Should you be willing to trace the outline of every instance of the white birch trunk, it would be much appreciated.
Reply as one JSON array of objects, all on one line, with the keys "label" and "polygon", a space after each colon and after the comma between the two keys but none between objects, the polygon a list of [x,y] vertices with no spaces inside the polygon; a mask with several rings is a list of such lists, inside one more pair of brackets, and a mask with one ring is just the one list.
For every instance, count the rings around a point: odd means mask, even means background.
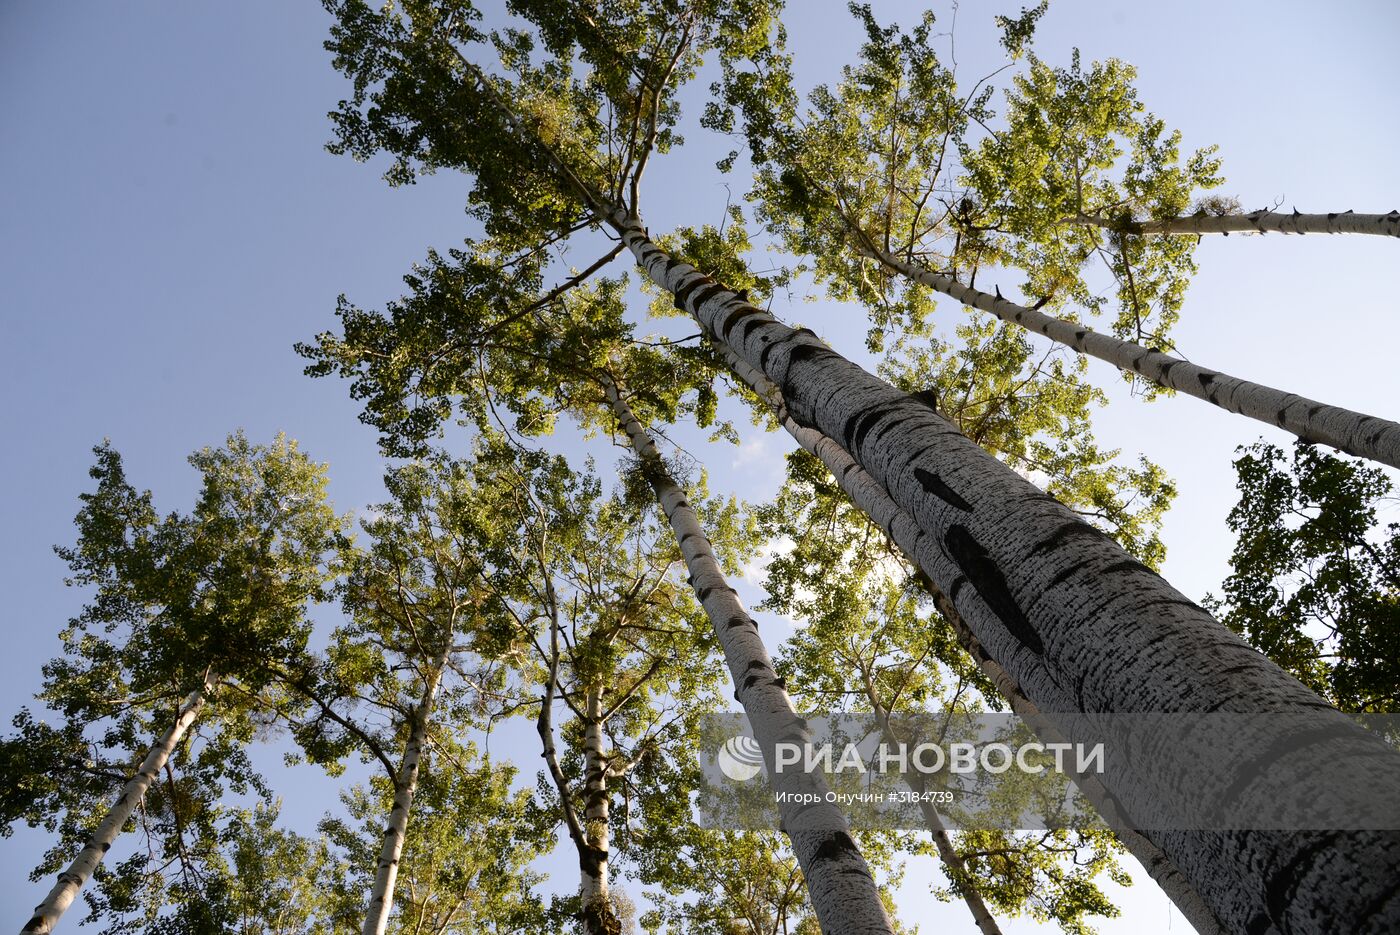
[{"label": "white birch trunk", "polygon": [[428,725],[440,685],[443,672],[451,653],[452,641],[449,633],[442,653],[426,677],[424,689],[412,716],[409,735],[397,775],[393,777],[395,791],[389,821],[384,830],[380,856],[362,927],[362,935],[384,935],[392,905],[401,856],[404,847],[409,816],[419,776],[422,753],[426,744]]},{"label": "white birch trunk", "polygon": [[[723,344],[718,348],[738,377],[775,412],[781,424],[802,447],[820,459],[852,502],[881,529],[917,569],[917,560],[911,551],[920,534],[912,518],[892,501],[881,487],[838,445],[815,430],[802,427],[789,417],[777,387]],[[1123,845],[1141,865],[1200,935],[1225,935],[1226,930],[1172,862],[1156,845],[1125,823],[1100,781],[1091,775],[1074,777],[1077,786],[1108,824]],[[1045,743],[1064,742],[1064,737],[1047,730],[1038,710],[1007,672],[983,648],[946,595],[920,570],[921,581],[959,642],[1018,715],[1031,720]],[[945,830],[941,841],[938,836],[942,823],[933,804],[920,802],[922,811],[942,857],[946,846],[951,849]],[[975,919],[979,912],[969,903]]]},{"label": "white birch trunk", "polygon": [[[1146,828],[1181,804],[1185,788],[1214,799],[1228,791],[1243,811],[1277,798],[1280,779],[1290,796],[1324,810],[1333,802],[1364,801],[1377,788],[1400,788],[1400,757],[1351,723],[1108,538],[975,445],[929,407],[884,383],[825,346],[809,331],[794,331],[654,245],[635,219],[616,214],[609,218],[643,269],[718,342],[726,344],[780,388],[792,419],[838,442],[916,525],[911,551],[918,565],[950,598],[979,641],[1041,711],[1080,712],[1092,724],[1096,714],[1176,712],[1274,712],[1291,715],[1289,732],[1258,731],[1233,738],[1231,758],[1206,761],[1161,748],[1108,758],[1103,782],[1132,826]],[[1375,831],[1309,832],[1152,830],[1145,835],[1168,856],[1227,929],[1256,933],[1400,930],[1400,833]]]},{"label": "white birch trunk", "polygon": [[885,251],[866,249],[867,256],[914,281],[1046,337],[1126,371],[1136,373],[1153,382],[1285,430],[1306,441],[1325,444],[1345,452],[1400,468],[1400,424],[1242,379],[1128,341],[1095,332],[1083,325],[1061,319],[964,285],[953,278],[901,260]]},{"label": "white birch trunk", "polygon": [[75,899],[79,891],[105,857],[121,830],[168,761],[175,747],[196,719],[217,679],[210,673],[206,673],[203,684],[186,698],[178,710],[175,722],[149,751],[137,772],[125,785],[117,799],[73,862],[59,876],[56,884],[45,898],[35,909],[31,918],[22,929],[21,933],[51,933],[59,920]]},{"label": "white birch trunk", "polygon": [[1261,210],[1250,213],[1219,215],[1204,214],[1166,219],[1123,221],[1097,215],[1081,215],[1066,219],[1066,223],[1082,226],[1091,226],[1138,235],[1196,235],[1240,233],[1329,234],[1360,234],[1400,237],[1400,211],[1392,211],[1386,214],[1357,214],[1351,211],[1321,214],[1285,213]]},{"label": "white birch trunk", "polygon": [[607,767],[602,726],[603,710],[601,692],[594,687],[585,693],[583,751],[585,772],[584,783],[584,845],[579,851],[581,876],[580,891],[586,935],[615,935],[620,930],[609,892],[609,804],[607,788]]},{"label": "white birch trunk", "polygon": [[817,805],[803,805],[790,801],[779,805],[782,824],[803,871],[809,896],[823,931],[829,935],[892,932],[874,880],[838,807],[823,800],[828,787],[820,773],[775,772],[774,753],[778,742],[806,743],[811,735],[806,723],[793,709],[783,679],[777,675],[756,624],[730,586],[694,510],[666,467],[652,439],[635,417],[615,383],[603,377],[606,397],[643,466],[682,550],[693,587],[719,639],[735,686],[735,697],[743,707],[763,755],[775,792],[815,793]]}]

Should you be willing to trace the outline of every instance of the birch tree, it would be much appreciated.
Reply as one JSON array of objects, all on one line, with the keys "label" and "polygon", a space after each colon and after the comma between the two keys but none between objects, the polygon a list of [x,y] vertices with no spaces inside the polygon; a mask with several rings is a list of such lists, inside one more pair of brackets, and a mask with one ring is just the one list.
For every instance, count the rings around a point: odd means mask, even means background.
[{"label": "birch tree", "polygon": [[[695,729],[695,719],[714,705],[713,637],[695,622],[696,610],[679,575],[681,556],[670,536],[656,526],[649,503],[605,496],[596,477],[574,473],[562,459],[498,446],[478,451],[478,470],[488,470],[496,485],[505,490],[500,538],[490,552],[493,594],[537,655],[533,680],[542,689],[536,722],[557,813],[577,852],[580,882],[575,914],[588,934],[622,932],[622,914],[613,890],[613,837],[631,809],[615,814],[614,801],[634,795],[636,771],[646,774],[650,761],[675,755],[674,742]],[[567,724],[555,726],[558,712],[569,714]]]},{"label": "birch tree", "polygon": [[[723,353],[736,374],[762,403],[771,408],[782,427],[808,452],[820,460],[834,483],[890,540],[910,564],[917,568],[916,552],[919,534],[917,524],[842,447],[817,431],[798,424],[787,411],[781,391],[750,365],[726,349]],[[1119,842],[1137,859],[1199,933],[1227,931],[1193,885],[1163,850],[1136,830],[1117,807],[1112,796],[1095,777],[1076,776],[1075,783],[1113,830]],[[1014,677],[990,655],[958,611],[957,606],[921,569],[917,575],[921,588],[928,593],[963,651],[979,666],[988,683],[1015,713],[1044,724],[1042,712],[1026,695]],[[1048,742],[1064,742],[1059,733],[1043,738]],[[982,688],[986,698],[995,697]]]},{"label": "birch tree", "polygon": [[391,798],[378,837],[379,848],[359,925],[364,932],[386,932],[394,905],[400,862],[411,833],[414,800],[422,769],[435,743],[449,743],[453,735],[507,701],[508,664],[517,648],[483,607],[481,551],[493,534],[492,505],[460,467],[436,458],[391,469],[384,479],[391,498],[362,523],[372,542],[357,558],[343,587],[347,622],[337,629],[322,663],[287,674],[287,683],[307,696],[311,709],[293,731],[311,760],[336,768],[352,751],[380,767]]},{"label": "birch tree", "polygon": [[[542,901],[534,891],[543,878],[529,864],[553,845],[553,826],[543,821],[531,791],[513,788],[514,768],[481,756],[474,745],[444,733],[433,738],[434,756],[423,766],[415,792],[411,827],[400,853],[396,883],[396,910],[386,923],[389,932],[475,933],[518,934],[552,932]],[[362,925],[365,887],[380,856],[384,816],[391,811],[396,789],[384,773],[343,793],[344,816],[326,816],[319,828],[347,872],[317,884],[326,892],[322,899],[338,909],[333,917],[342,928]]]},{"label": "birch tree", "polygon": [[[829,713],[872,711],[885,743],[914,745],[924,738],[901,735],[891,722],[909,713],[981,711],[986,703],[1005,704],[973,660],[964,653],[951,629],[928,619],[927,598],[878,528],[846,502],[819,461],[803,450],[789,457],[788,480],[776,501],[764,508],[761,521],[769,536],[794,545],[771,560],[767,570],[767,608],[806,622],[784,647],[783,658],[793,687],[811,710]],[[1086,916],[1118,914],[1096,881],[1102,875],[1121,883],[1130,882],[1116,863],[1112,836],[1101,829],[1085,825],[1016,835],[992,830],[952,833],[934,805],[923,800],[921,809],[935,853],[949,884],[939,896],[964,902],[979,931],[989,934],[1002,931],[994,915],[1027,915],[1076,933],[1090,931]],[[922,776],[910,772],[904,778],[916,792],[925,792]]]},{"label": "birch tree", "polygon": [[[401,20],[388,13],[378,20],[358,19],[352,42],[340,41],[338,64],[358,76],[357,98],[340,111],[344,136],[366,156],[383,146],[411,166],[464,168],[477,181],[477,203],[502,222],[541,216],[508,192],[492,205],[488,183],[502,171],[486,146],[464,150],[458,126],[464,106],[486,118],[481,129],[518,146],[512,171],[527,178],[534,167],[577,198],[576,217],[594,219],[614,230],[646,274],[698,322],[706,334],[781,389],[789,417],[839,444],[915,523],[920,535],[905,543],[923,571],[949,596],[983,648],[1041,709],[1079,712],[1254,710],[1282,711],[1337,737],[1340,760],[1300,746],[1279,755],[1276,736],[1241,737],[1229,769],[1186,778],[1193,789],[1237,781],[1263,795],[1249,779],[1267,761],[1274,777],[1288,776],[1298,794],[1325,800],[1339,788],[1362,792],[1393,782],[1400,764],[1335,712],[1317,708],[1314,696],[1110,541],[968,441],[928,407],[869,375],[809,334],[789,329],[727,287],[660,250],[637,218],[609,201],[562,147],[552,145],[550,124],[525,112],[530,96],[471,62],[477,35],[455,32],[450,48],[430,15],[410,33]],[[1374,924],[1396,909],[1384,901],[1397,857],[1392,836],[1378,832],[1332,835],[1309,833],[1147,831],[1147,835],[1227,926],[1304,931]],[[1175,758],[1145,758],[1111,767],[1103,781],[1117,799],[1147,815],[1172,801],[1164,778],[1200,766]],[[576,85],[561,79],[550,104],[578,100]],[[448,108],[432,93],[433,78],[463,106]],[[438,70],[432,76],[412,68],[430,49]],[[1279,885],[1293,893],[1286,905],[1266,898]],[[819,916],[824,910],[809,866],[808,881]]]},{"label": "birch tree", "polygon": [[817,930],[805,893],[800,866],[787,852],[779,833],[756,831],[729,833],[700,830],[686,823],[670,827],[670,840],[654,842],[649,859],[659,864],[650,875],[663,889],[666,894],[643,922],[668,935],[694,932],[703,935],[725,935],[737,931],[805,933]]},{"label": "birch tree", "polygon": [[[229,437],[226,448],[201,450],[189,459],[204,477],[199,499],[190,514],[157,514],[150,492],[139,492],[127,482],[120,455],[108,444],[95,448],[97,491],[82,496],[77,545],[58,549],[73,571],[72,583],[96,588],[93,599],[62,633],[66,654],[46,665],[42,702],[63,713],[69,742],[83,735],[97,753],[64,773],[88,777],[75,788],[50,783],[26,804],[24,818],[55,826],[54,811],[63,810],[59,842],[35,872],[36,879],[63,865],[80,841],[82,845],[23,931],[50,932],[138,811],[151,853],[134,855],[110,874],[100,874],[100,893],[89,896],[93,920],[137,913],[154,919],[166,898],[192,905],[200,889],[199,853],[212,845],[222,791],[265,791],[242,751],[265,712],[287,703],[271,685],[268,663],[300,654],[310,631],[307,603],[325,597],[325,584],[338,573],[335,556],[344,549],[343,522],[325,501],[325,472],[282,436],[269,447],[253,445],[241,433]],[[127,774],[116,801],[105,808],[98,799],[93,770],[104,760],[103,771]],[[195,725],[217,694],[216,713],[206,731]],[[174,864],[179,874],[167,886],[163,871]],[[143,750],[142,737],[157,739]]]},{"label": "birch tree", "polygon": [[1352,210],[1312,214],[1261,209],[1246,213],[1232,210],[1239,205],[1203,198],[1193,212],[1184,216],[1159,218],[1150,215],[1137,220],[1130,211],[1119,211],[1113,215],[1103,212],[1077,214],[1066,219],[1065,223],[1087,226],[1138,236],[1188,235],[1197,236],[1216,234],[1227,236],[1231,233],[1336,234],[1342,233],[1400,237],[1400,209],[1383,214],[1359,214]]},{"label": "birch tree", "polygon": [[324,837],[308,838],[278,826],[281,802],[239,810],[230,823],[222,873],[206,883],[204,899],[222,904],[224,929],[242,935],[327,935],[334,931],[332,910],[324,896],[325,881],[342,870]]},{"label": "birch tree", "polygon": [[[1067,224],[1064,218],[1136,204],[1168,216],[1184,209],[1194,193],[1220,185],[1219,161],[1208,148],[1182,158],[1179,135],[1145,109],[1132,85],[1133,68],[1115,60],[1083,66],[1076,52],[1069,68],[1054,68],[1032,55],[1024,74],[1014,75],[1002,121],[992,113],[990,74],[964,94],[933,48],[931,15],[908,33],[877,25],[868,7],[853,7],[869,39],[837,88],[817,87],[802,112],[782,50],[761,50],[747,69],[727,67],[723,87],[727,106],[712,105],[707,123],[732,132],[742,114],[765,223],[793,252],[814,257],[816,272],[834,298],[860,298],[871,307],[872,335],[928,315],[930,306],[921,289],[933,290],[1117,367],[1149,397],[1165,387],[1319,442],[1395,466],[1400,462],[1400,428],[1394,422],[1273,388],[1180,357],[1170,337],[1194,269],[1193,238],[1146,238],[1132,234],[1131,225]],[[979,271],[1022,273],[1020,302],[976,286]],[[1108,312],[1110,327],[1097,332],[1087,322]],[[1112,298],[1096,282],[1091,265],[1107,275]]]}]

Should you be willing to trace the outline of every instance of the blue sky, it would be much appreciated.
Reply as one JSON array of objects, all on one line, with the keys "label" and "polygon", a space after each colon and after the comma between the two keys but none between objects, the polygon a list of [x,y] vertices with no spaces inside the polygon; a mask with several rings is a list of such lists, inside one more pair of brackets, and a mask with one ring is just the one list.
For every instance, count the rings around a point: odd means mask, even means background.
[{"label": "blue sky", "polygon": [[[0,386],[3,393],[0,576],[7,599],[0,659],[0,712],[7,718],[39,687],[39,665],[58,651],[57,631],[81,606],[50,546],[67,542],[94,444],[109,436],[126,457],[132,482],[152,488],[164,509],[187,506],[198,482],[184,456],[242,426],[257,440],[283,429],[331,466],[333,495],[340,509],[358,509],[382,496],[373,432],[359,423],[343,384],[305,379],[291,345],[329,326],[338,292],[369,308],[399,294],[401,275],[432,246],[448,248],[469,234],[464,179],[444,175],[391,191],[372,168],[326,154],[327,112],[346,91],[321,48],[328,17],[313,3],[166,4],[11,1],[0,5]],[[1056,2],[1040,27],[1036,50],[1056,64],[1077,44],[1087,59],[1117,56],[1138,66],[1141,98],[1194,146],[1219,143],[1229,192],[1250,208],[1281,202],[1285,209],[1386,211],[1400,206],[1395,88],[1400,86],[1400,8],[1390,4]],[[1400,290],[1400,247],[1378,238],[1270,237],[1207,238],[1176,336],[1181,352],[1201,363],[1342,405],[1393,417],[1400,387],[1391,334]],[[1230,462],[1235,445],[1278,434],[1185,397],[1146,405],[1119,394],[1096,421],[1101,442],[1163,463],[1181,490],[1166,525],[1167,577],[1193,597],[1219,585],[1231,544],[1222,523],[1235,497]],[[709,154],[729,147],[691,130],[691,145],[654,165],[643,191],[651,229],[718,221],[726,194]],[[829,79],[859,41],[841,2],[796,0],[787,21],[803,82]],[[786,437],[770,436],[711,453],[712,484],[752,499],[767,494],[779,478]],[[23,832],[0,843],[0,902],[24,912],[47,888],[23,882],[45,842]],[[1015,5],[964,3],[959,18],[958,52],[971,75],[992,54],[988,18]],[[1123,899],[1126,914],[1106,932],[1186,931],[1145,882]],[[775,312],[805,321],[853,355],[860,342],[835,308],[775,305]],[[963,908],[933,905],[918,874],[904,890],[907,919],[961,925]],[[324,802],[293,780],[287,806],[313,823]],[[875,3],[877,16],[913,18],[913,4]],[[1117,387],[1115,375],[1095,365],[1098,382]],[[961,314],[947,301],[939,315]]]}]

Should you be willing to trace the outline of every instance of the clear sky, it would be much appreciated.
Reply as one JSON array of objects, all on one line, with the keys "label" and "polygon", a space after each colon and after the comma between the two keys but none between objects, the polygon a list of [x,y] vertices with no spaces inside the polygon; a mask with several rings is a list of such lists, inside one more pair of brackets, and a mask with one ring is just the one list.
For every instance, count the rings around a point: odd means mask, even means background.
[{"label": "clear sky", "polygon": [[[242,426],[257,440],[284,429],[332,469],[332,493],[341,509],[359,509],[382,494],[374,438],[339,382],[306,380],[291,346],[330,326],[337,293],[374,307],[399,294],[401,275],[432,246],[447,248],[472,232],[462,211],[467,186],[451,175],[391,191],[371,168],[326,154],[327,112],[346,91],[321,47],[328,20],[317,4],[266,1],[216,4],[10,0],[0,4],[0,434],[3,615],[0,711],[7,718],[39,688],[39,665],[58,651],[57,631],[81,606],[50,546],[68,541],[94,444],[109,436],[125,455],[133,483],[154,489],[163,509],[188,506],[197,481],[184,456]],[[1037,51],[1056,64],[1077,44],[1087,59],[1117,56],[1138,66],[1140,96],[1193,146],[1219,143],[1228,185],[1247,207],[1382,211],[1400,207],[1397,37],[1400,7],[1390,3],[1204,2],[1158,3],[1055,0],[1038,33]],[[1378,238],[1232,237],[1201,244],[1200,268],[1175,335],[1182,353],[1201,363],[1352,408],[1395,418],[1400,380],[1392,337],[1400,284],[1400,245]],[[1231,544],[1222,522],[1234,500],[1231,456],[1235,445],[1279,434],[1186,397],[1147,405],[1122,397],[1096,419],[1101,442],[1162,462],[1181,490],[1166,525],[1167,577],[1194,598],[1219,585]],[[644,192],[651,229],[719,221],[725,194],[709,153],[728,148],[692,129],[688,147],[654,166]],[[803,82],[829,80],[859,41],[841,2],[794,0],[787,19]],[[772,435],[710,456],[713,486],[755,499],[772,491],[789,441]],[[41,835],[20,833],[0,843],[0,901],[16,920],[48,888],[24,880],[46,843]],[[1122,899],[1126,914],[1105,932],[1186,931],[1146,881]],[[971,73],[990,53],[989,17],[1019,4],[965,2],[959,14],[959,52]],[[902,894],[905,919],[966,928],[965,910],[921,897],[928,875],[915,873]],[[836,309],[777,306],[854,355],[860,343]],[[292,780],[285,791],[290,816],[309,828],[325,804],[313,781]],[[877,16],[913,18],[914,4],[876,2]],[[1096,366],[1099,382],[1116,386],[1114,374]],[[950,300],[938,314],[961,314]]]}]

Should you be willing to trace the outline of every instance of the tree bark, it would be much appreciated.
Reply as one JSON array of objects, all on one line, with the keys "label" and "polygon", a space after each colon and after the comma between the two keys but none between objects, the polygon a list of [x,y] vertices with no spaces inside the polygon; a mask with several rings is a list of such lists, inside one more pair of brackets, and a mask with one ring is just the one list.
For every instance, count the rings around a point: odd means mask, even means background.
[{"label": "tree bark", "polygon": [[764,757],[774,791],[817,795],[816,805],[803,805],[791,800],[780,802],[781,826],[790,839],[806,881],[809,896],[824,933],[888,933],[892,931],[872,875],[852,837],[841,810],[824,801],[827,786],[821,774],[774,770],[774,752],[778,742],[807,743],[811,735],[805,721],[794,712],[783,679],[777,674],[755,623],[728,582],[692,506],[670,473],[650,436],[633,414],[617,384],[607,376],[600,377],[607,399],[643,466],[682,551],[693,588],[720,641],[735,687],[735,696],[744,709]]},{"label": "tree bark", "polygon": [[126,783],[117,799],[73,862],[59,876],[56,884],[45,898],[35,909],[32,917],[21,930],[22,933],[50,933],[110,849],[121,830],[169,759],[175,747],[197,718],[217,680],[212,673],[206,672],[202,684],[185,699],[178,710],[175,722],[148,752],[136,774]]},{"label": "tree bark", "polygon": [[546,577],[546,587],[550,633],[547,680],[536,727],[542,743],[542,756],[559,797],[565,826],[579,857],[581,918],[586,935],[617,935],[621,926],[608,894],[608,806],[602,730],[603,711],[601,693],[591,689],[585,693],[585,786],[584,817],[581,822],[572,804],[570,787],[559,761],[553,737],[552,714],[558,683],[560,654],[559,625],[553,585]]},{"label": "tree bark", "polygon": [[603,712],[601,691],[591,688],[585,693],[583,751],[585,772],[584,783],[584,847],[579,849],[581,878],[580,891],[586,935],[619,935],[621,928],[612,904],[609,891],[609,804],[607,788],[607,767],[602,726]]},{"label": "tree bark", "polygon": [[[819,458],[855,506],[865,513],[890,539],[916,570],[920,581],[958,641],[1019,716],[1029,719],[1045,743],[1062,743],[1066,738],[1049,730],[1040,712],[1015,682],[977,640],[951,600],[918,567],[912,549],[920,534],[912,518],[889,498],[885,491],[835,442],[813,429],[800,426],[788,415],[779,390],[774,384],[723,344],[718,348],[737,376],[774,411],[783,427],[803,448]],[[1200,935],[1225,935],[1226,930],[1170,859],[1154,844],[1124,821],[1102,783],[1092,776],[1075,776],[1076,785],[1101,815],[1123,845],[1142,866]],[[944,846],[935,839],[942,856]],[[928,821],[932,833],[936,821]]]},{"label": "tree bark", "polygon": [[1083,325],[1061,319],[964,285],[953,278],[904,261],[878,248],[864,247],[865,254],[903,276],[971,306],[1045,336],[1076,351],[1140,375],[1150,381],[1288,431],[1305,441],[1325,444],[1351,454],[1400,468],[1400,424],[1242,379],[1126,341],[1092,331]]},{"label": "tree bark", "polygon": [[1166,219],[1140,220],[1120,220],[1099,215],[1084,214],[1066,219],[1065,223],[1083,226],[1091,226],[1138,235],[1194,235],[1243,233],[1328,234],[1363,234],[1394,237],[1400,237],[1400,211],[1392,211],[1386,214],[1357,214],[1351,211],[1321,214],[1285,213],[1261,210],[1250,213],[1218,215],[1204,214]]},{"label": "tree bark", "polygon": [[[1183,804],[1184,788],[1196,790],[1191,800],[1228,793],[1245,809],[1274,797],[1272,781],[1286,780],[1289,795],[1326,809],[1332,802],[1365,801],[1371,789],[1400,787],[1400,757],[1302,686],[1107,537],[971,442],[925,404],[887,385],[822,344],[812,332],[792,330],[652,243],[637,220],[618,213],[608,218],[645,271],[718,342],[726,344],[780,388],[792,419],[836,441],[917,525],[912,550],[918,565],[950,598],[979,641],[1041,711],[1081,713],[1092,724],[1098,714],[1157,712],[1273,712],[1290,715],[1287,732],[1258,731],[1234,737],[1229,759],[1205,761],[1160,748],[1108,758],[1103,783],[1135,826],[1145,828]],[[1145,835],[1170,858],[1228,929],[1256,932],[1383,931],[1400,927],[1400,834],[1384,831],[1208,831],[1152,830]]]},{"label": "tree bark", "polygon": [[401,856],[404,847],[409,816],[418,781],[422,754],[426,741],[429,721],[441,682],[442,675],[452,651],[452,633],[447,633],[441,654],[425,678],[424,689],[411,717],[410,732],[398,772],[393,778],[395,792],[389,820],[384,830],[380,857],[362,928],[362,935],[384,935],[392,905]]}]

